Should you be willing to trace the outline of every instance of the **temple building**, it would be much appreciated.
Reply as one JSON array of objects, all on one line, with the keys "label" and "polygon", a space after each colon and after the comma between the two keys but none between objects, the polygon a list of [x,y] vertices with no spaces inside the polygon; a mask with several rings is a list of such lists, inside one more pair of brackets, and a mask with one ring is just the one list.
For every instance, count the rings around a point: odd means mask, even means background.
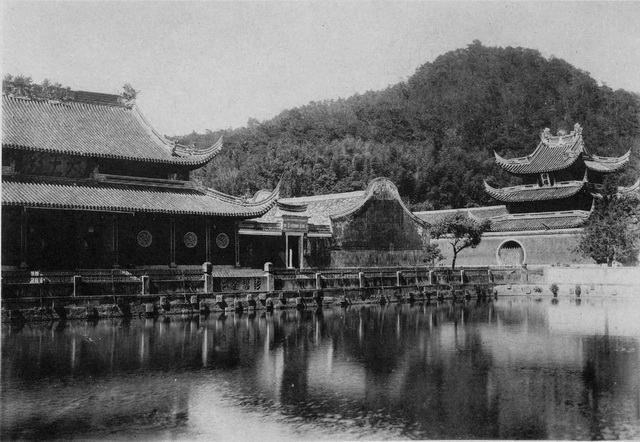
[{"label": "temple building", "polygon": [[[569,134],[560,133],[553,137],[548,128],[542,132],[540,141],[534,152],[525,157],[507,159],[495,154],[497,164],[506,171],[521,178],[523,185],[504,188],[494,188],[485,181],[485,189],[490,196],[502,205],[460,210],[475,220],[491,219],[491,231],[484,234],[482,242],[476,249],[467,249],[460,254],[458,262],[462,265],[491,264],[505,265],[570,263],[592,261],[575,253],[577,238],[592,209],[594,198],[598,197],[604,177],[608,174],[619,172],[629,161],[630,151],[619,157],[604,157],[591,154],[584,143],[581,126],[577,123]],[[416,213],[422,220],[432,223],[457,210]],[[621,193],[637,191],[640,186],[640,179],[633,186],[618,188]],[[446,240],[438,240],[444,254],[449,253]]]},{"label": "temple building", "polygon": [[64,100],[50,100],[11,94],[2,94],[2,269],[26,268],[33,270],[111,268],[169,267],[199,265],[208,262],[223,266],[240,265],[238,227],[240,221],[265,215],[276,204],[278,188],[255,201],[248,201],[202,187],[189,180],[190,171],[203,166],[213,159],[222,147],[222,139],[209,148],[198,150],[169,141],[154,130],[145,119],[133,101],[120,96],[77,91],[69,93]]},{"label": "temple building", "polygon": [[271,210],[259,218],[244,221],[240,223],[241,253],[246,263],[254,267],[260,267],[266,262],[271,262],[277,267],[299,268],[314,267],[353,267],[422,265],[424,244],[429,244],[429,235],[425,223],[411,212],[401,200],[396,186],[389,179],[377,178],[371,181],[364,191],[291,198],[281,198]]}]

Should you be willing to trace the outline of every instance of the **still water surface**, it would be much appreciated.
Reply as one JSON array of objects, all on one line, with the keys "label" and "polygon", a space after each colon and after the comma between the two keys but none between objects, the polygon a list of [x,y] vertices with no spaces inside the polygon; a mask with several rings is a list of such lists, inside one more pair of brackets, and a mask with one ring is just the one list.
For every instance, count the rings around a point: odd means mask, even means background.
[{"label": "still water surface", "polygon": [[119,320],[2,326],[1,438],[240,440],[309,439],[636,439],[640,438],[640,303],[629,300],[601,299],[577,301],[564,298],[554,305],[550,299],[504,298],[486,303],[442,303],[359,307],[298,312],[290,310],[267,313]]}]

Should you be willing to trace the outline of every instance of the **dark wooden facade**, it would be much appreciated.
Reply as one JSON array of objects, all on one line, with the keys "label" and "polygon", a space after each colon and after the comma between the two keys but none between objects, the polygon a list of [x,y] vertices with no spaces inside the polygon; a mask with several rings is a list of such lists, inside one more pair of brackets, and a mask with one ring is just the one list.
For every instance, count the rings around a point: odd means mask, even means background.
[{"label": "dark wooden facade", "polygon": [[198,150],[173,143],[158,135],[147,123],[134,104],[117,96],[78,92],[65,102],[38,100],[27,97],[3,96],[2,231],[2,265],[4,269],[59,270],[172,266],[201,266],[205,261],[216,265],[239,266],[238,223],[244,219],[263,215],[276,203],[277,190],[264,196],[260,201],[249,202],[198,186],[189,180],[189,172],[211,161],[222,147],[222,140],[209,148]]}]

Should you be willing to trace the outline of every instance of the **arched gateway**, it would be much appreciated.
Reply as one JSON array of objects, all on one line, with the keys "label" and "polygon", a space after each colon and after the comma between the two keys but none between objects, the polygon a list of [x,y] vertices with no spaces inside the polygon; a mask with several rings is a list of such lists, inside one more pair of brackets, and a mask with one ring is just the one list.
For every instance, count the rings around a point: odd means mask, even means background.
[{"label": "arched gateway", "polygon": [[526,261],[526,253],[524,248],[520,242],[513,240],[506,240],[501,243],[496,252],[497,261],[498,265],[512,266],[515,265],[523,265]]}]

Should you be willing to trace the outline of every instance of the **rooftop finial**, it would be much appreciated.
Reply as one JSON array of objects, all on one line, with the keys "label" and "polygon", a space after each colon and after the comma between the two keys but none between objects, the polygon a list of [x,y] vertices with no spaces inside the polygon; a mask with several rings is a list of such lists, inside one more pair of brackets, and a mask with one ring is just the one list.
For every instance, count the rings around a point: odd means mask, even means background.
[{"label": "rooftop finial", "polygon": [[573,132],[576,137],[582,135],[582,128],[579,123],[576,123],[574,126],[574,130]]},{"label": "rooftop finial", "polygon": [[130,83],[127,83],[123,85],[123,91],[120,96],[124,99],[124,105],[127,106],[132,106],[135,102],[136,98],[140,91],[135,90],[131,85]]},{"label": "rooftop finial", "polygon": [[541,140],[546,144],[547,144],[551,137],[551,132],[549,128],[545,128],[541,133]]}]

